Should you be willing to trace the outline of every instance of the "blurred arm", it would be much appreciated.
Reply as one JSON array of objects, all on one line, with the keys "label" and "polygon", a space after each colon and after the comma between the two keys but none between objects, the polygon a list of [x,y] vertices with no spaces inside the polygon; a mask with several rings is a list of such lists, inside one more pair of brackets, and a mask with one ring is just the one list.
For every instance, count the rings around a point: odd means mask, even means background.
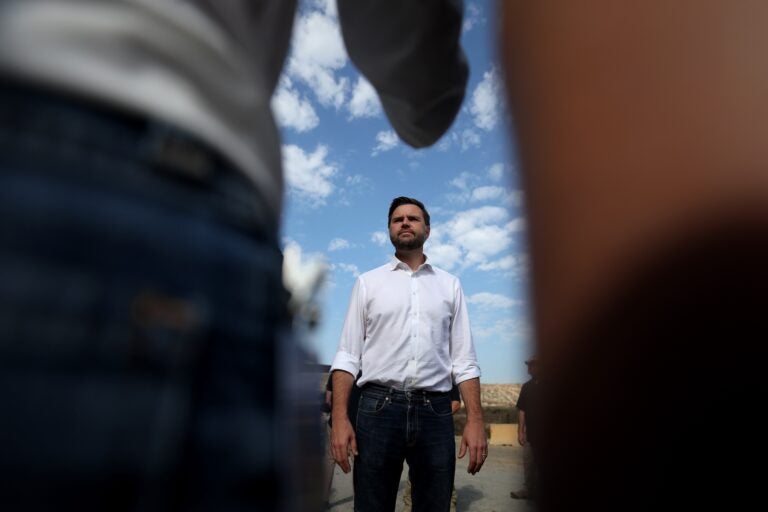
[{"label": "blurred arm", "polygon": [[450,127],[463,101],[469,71],[465,55],[459,44],[462,20],[462,2],[455,0],[338,0],[338,10],[343,38],[350,58],[377,92],[389,121],[402,140],[414,147],[424,147],[434,144]]}]

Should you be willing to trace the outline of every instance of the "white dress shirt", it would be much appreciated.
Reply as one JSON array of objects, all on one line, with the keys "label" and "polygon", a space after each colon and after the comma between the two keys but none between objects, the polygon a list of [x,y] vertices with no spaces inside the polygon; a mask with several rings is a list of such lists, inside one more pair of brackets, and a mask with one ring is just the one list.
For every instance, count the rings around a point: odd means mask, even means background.
[{"label": "white dress shirt", "polygon": [[481,375],[474,348],[464,295],[458,278],[425,262],[414,272],[404,263],[393,257],[389,263],[360,275],[354,286],[339,345],[331,370],[343,370],[353,375],[362,370],[359,387],[369,382],[399,389],[421,389],[431,391],[450,391],[453,379],[457,384]]}]

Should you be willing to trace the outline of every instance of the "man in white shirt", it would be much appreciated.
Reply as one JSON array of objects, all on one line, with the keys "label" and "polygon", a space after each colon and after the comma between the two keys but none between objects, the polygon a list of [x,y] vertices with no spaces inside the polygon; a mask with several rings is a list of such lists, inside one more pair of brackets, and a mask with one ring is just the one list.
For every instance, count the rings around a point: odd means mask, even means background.
[{"label": "man in white shirt", "polygon": [[[354,485],[356,510],[394,510],[404,460],[408,462],[412,486],[414,511],[445,511],[449,509],[455,469],[455,444],[450,394],[453,381],[459,386],[467,411],[467,422],[462,436],[459,459],[469,452],[468,472],[474,474],[480,470],[487,455],[487,444],[480,401],[480,372],[472,340],[465,300],[459,280],[454,276],[427,263],[422,247],[430,232],[430,217],[423,204],[414,198],[398,197],[391,202],[388,219],[390,237],[396,252],[391,261],[360,276],[354,286],[338,349],[331,368],[334,387],[332,445],[334,458],[345,473],[350,471],[349,455],[355,455]],[[347,413],[348,397],[358,371],[363,373],[356,383],[362,390],[354,430]]]}]

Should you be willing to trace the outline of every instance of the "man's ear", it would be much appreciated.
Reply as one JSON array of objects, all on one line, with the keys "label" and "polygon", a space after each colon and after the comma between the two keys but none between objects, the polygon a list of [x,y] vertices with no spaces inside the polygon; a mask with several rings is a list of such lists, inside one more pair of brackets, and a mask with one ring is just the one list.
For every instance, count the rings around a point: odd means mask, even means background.
[{"label": "man's ear", "polygon": [[429,238],[430,232],[430,226],[426,226],[426,228],[425,232],[426,236],[425,240]]}]

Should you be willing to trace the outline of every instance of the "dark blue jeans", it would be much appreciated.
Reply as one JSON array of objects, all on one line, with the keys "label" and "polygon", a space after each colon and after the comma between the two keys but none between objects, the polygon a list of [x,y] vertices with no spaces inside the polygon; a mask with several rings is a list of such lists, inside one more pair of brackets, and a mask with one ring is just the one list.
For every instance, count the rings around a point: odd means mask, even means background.
[{"label": "dark blue jeans", "polygon": [[412,487],[413,512],[445,512],[449,510],[455,470],[455,441],[449,393],[402,392],[377,386],[365,386],[360,397],[356,425],[356,435],[359,455],[355,458],[353,479],[355,495],[355,512],[395,511],[397,493],[404,461],[408,462]]},{"label": "dark blue jeans", "polygon": [[277,409],[277,347],[287,328],[286,295],[281,278],[282,257],[277,242],[277,227],[260,209],[262,202],[247,180],[205,146],[171,127],[28,89],[0,86],[0,510],[277,510],[280,490]]}]

